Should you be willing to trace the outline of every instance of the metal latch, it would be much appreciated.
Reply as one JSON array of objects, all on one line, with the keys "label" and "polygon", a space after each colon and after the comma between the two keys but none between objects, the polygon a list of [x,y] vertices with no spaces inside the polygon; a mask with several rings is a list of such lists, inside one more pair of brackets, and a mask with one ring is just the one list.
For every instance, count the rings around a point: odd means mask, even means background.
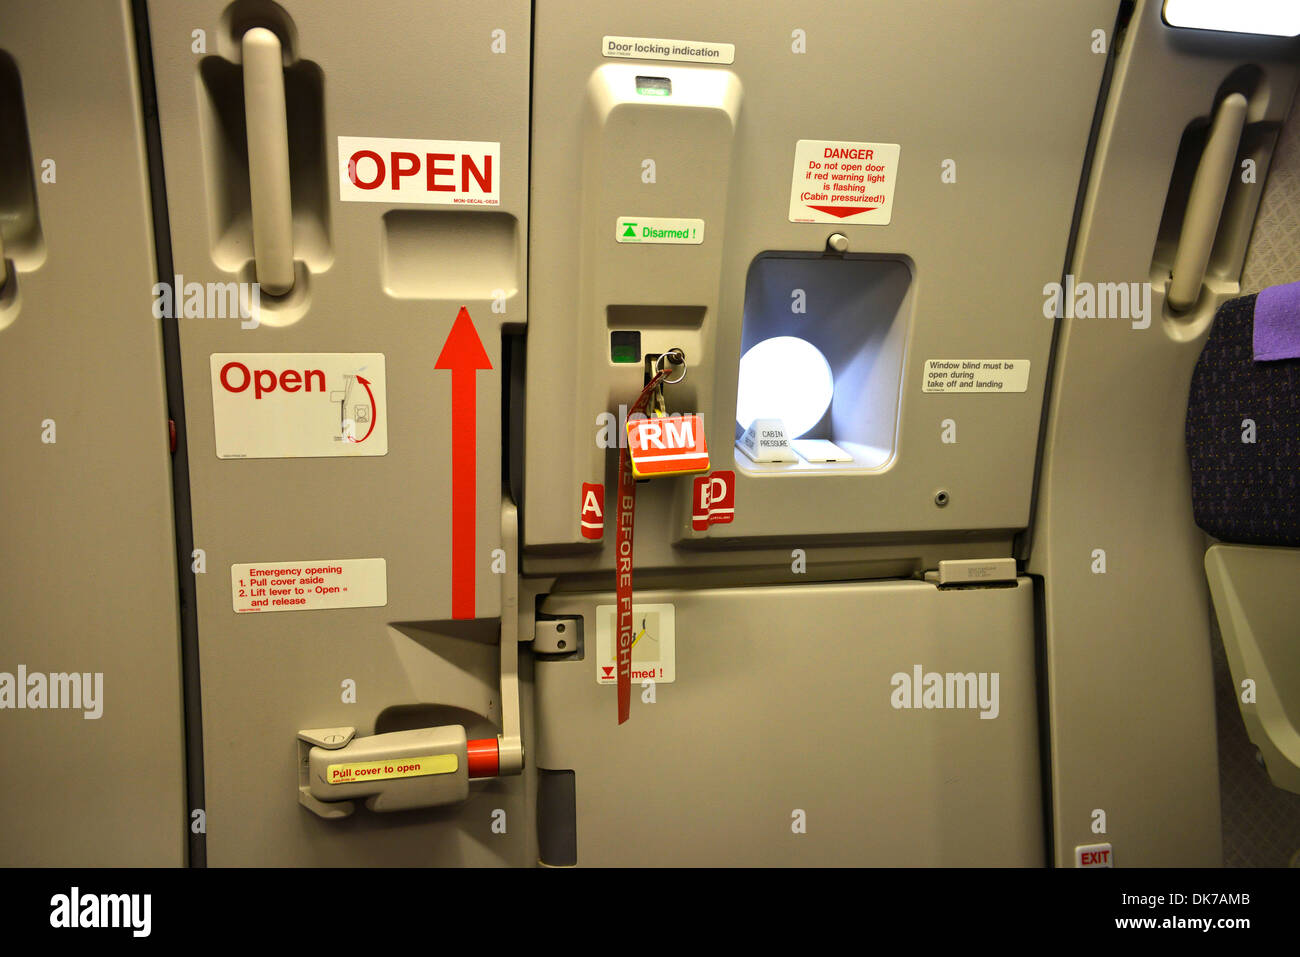
[{"label": "metal latch", "polygon": [[566,654],[576,652],[582,647],[583,633],[583,619],[579,617],[570,617],[535,621],[533,652],[539,654]]},{"label": "metal latch", "polygon": [[926,581],[935,583],[940,586],[984,585],[1014,582],[1017,576],[1016,562],[1014,558],[1004,558],[947,560],[939,562],[937,571],[927,571],[924,576]]}]

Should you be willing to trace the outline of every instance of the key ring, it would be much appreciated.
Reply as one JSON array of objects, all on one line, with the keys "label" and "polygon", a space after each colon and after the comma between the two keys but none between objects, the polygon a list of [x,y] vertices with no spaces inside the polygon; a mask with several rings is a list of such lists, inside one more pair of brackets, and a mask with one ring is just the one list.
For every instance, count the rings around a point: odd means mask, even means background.
[{"label": "key ring", "polygon": [[681,374],[676,378],[665,377],[662,384],[677,384],[685,379],[687,371],[686,362],[683,350],[675,346],[667,352],[659,356],[656,362],[656,371],[664,371],[664,363],[666,359],[677,365],[681,365]]}]

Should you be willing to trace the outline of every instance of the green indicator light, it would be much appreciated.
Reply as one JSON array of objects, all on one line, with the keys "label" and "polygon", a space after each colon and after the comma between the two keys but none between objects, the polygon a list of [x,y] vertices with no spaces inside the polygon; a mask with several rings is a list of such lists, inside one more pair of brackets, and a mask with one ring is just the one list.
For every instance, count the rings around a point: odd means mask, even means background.
[{"label": "green indicator light", "polygon": [[657,96],[666,97],[671,96],[671,79],[664,77],[657,77],[637,76],[636,81],[636,91],[639,95],[648,96]]},{"label": "green indicator light", "polygon": [[639,363],[641,358],[640,331],[611,331],[610,344],[610,357],[612,363]]}]

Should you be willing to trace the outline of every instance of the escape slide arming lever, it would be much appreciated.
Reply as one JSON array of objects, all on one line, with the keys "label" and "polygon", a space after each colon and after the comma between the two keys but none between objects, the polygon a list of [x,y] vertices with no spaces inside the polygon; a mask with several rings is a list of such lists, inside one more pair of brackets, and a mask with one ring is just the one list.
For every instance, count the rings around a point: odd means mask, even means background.
[{"label": "escape slide arming lever", "polygon": [[[503,574],[500,647],[502,733],[493,739],[468,740],[464,726],[451,725],[357,737],[353,727],[309,729],[298,732],[299,803],[322,818],[339,819],[351,815],[356,799],[364,799],[369,811],[384,812],[458,803],[469,797],[469,779],[519,774],[523,767],[518,676],[518,604],[517,575]],[[505,496],[502,503],[502,542],[509,570],[517,568],[518,517],[515,505]]]}]

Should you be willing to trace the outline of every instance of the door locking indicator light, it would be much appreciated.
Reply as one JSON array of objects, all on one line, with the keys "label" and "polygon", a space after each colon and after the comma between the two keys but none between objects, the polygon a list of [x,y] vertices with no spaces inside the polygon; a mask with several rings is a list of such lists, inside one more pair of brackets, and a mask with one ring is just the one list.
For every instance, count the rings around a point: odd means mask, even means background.
[{"label": "door locking indicator light", "polygon": [[611,331],[610,338],[610,358],[612,363],[636,363],[641,361],[641,344],[639,331]]},{"label": "door locking indicator light", "polygon": [[635,81],[637,94],[644,96],[653,96],[666,97],[671,96],[671,80],[666,77],[637,76]]}]

